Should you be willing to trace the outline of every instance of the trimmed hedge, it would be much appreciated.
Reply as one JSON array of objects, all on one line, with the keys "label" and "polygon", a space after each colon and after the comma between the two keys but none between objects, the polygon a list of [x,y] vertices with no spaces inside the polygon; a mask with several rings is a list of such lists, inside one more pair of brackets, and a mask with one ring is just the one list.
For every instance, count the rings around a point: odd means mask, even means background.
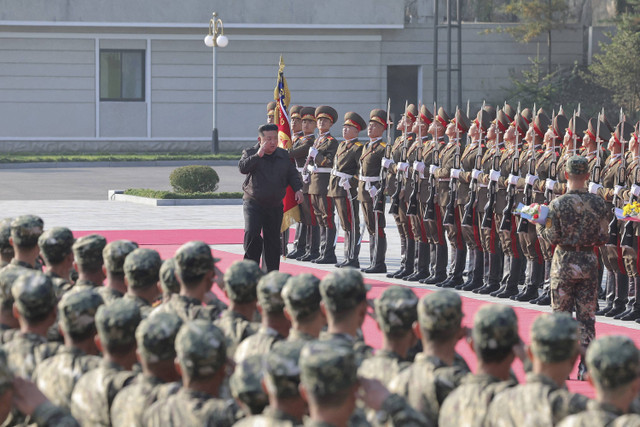
[{"label": "trimmed hedge", "polygon": [[124,195],[129,195],[157,199],[240,199],[244,196],[242,192],[226,192],[218,193],[208,192],[190,193],[188,194],[178,193],[162,190],[140,189],[128,189],[124,191]]},{"label": "trimmed hedge", "polygon": [[174,169],[170,175],[169,180],[174,192],[179,193],[200,193],[215,192],[218,186],[219,181],[219,177],[216,171],[209,166],[199,165],[190,165]]}]

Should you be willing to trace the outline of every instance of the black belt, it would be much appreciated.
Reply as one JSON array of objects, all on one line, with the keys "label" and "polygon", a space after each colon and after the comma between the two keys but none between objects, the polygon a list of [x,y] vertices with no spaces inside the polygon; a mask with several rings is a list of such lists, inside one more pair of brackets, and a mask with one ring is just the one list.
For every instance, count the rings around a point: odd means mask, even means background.
[{"label": "black belt", "polygon": [[593,252],[594,248],[594,246],[580,246],[562,245],[558,245],[559,248],[565,251],[576,252]]}]

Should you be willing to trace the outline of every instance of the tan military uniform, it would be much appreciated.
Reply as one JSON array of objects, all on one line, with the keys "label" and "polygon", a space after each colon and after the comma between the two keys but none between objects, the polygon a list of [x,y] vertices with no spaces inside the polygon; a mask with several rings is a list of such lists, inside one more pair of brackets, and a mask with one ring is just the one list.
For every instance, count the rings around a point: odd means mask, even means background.
[{"label": "tan military uniform", "polygon": [[317,223],[322,227],[335,228],[333,217],[333,206],[331,202],[327,197],[330,175],[334,162],[334,158],[338,148],[339,143],[329,132],[318,137],[314,143],[318,153],[309,168],[311,174],[309,186],[309,193],[311,197],[311,203]]},{"label": "tan military uniform", "polygon": [[[309,150],[314,142],[314,134],[310,134],[305,136],[299,135],[294,136],[292,148],[288,150],[290,158],[294,159],[297,169],[302,175],[301,177],[305,176],[306,172],[302,169],[306,162]],[[303,180],[303,186],[302,191],[305,196],[303,201],[304,202],[298,205],[300,209],[300,215],[301,223],[308,225],[315,224],[315,219],[312,215],[309,193],[309,183]]]}]

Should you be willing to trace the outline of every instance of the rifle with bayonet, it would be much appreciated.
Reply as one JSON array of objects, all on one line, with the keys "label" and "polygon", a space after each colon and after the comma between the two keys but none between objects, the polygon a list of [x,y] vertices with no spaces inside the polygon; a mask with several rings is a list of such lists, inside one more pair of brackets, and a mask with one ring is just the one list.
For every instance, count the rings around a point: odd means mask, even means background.
[{"label": "rifle with bayonet", "polygon": [[[394,193],[391,198],[391,202],[389,210],[389,214],[398,215],[400,202],[404,181],[404,173],[401,169],[398,163],[396,174],[396,188]],[[400,163],[405,163],[407,158],[408,144],[407,120],[408,106],[408,100],[405,103],[405,109],[404,116],[402,119],[404,123],[402,135],[403,141],[400,159]]]},{"label": "rifle with bayonet", "polygon": [[[621,163],[617,170],[614,180],[614,189],[619,186],[624,186],[626,179],[626,165],[625,150],[624,127],[625,116],[621,108],[619,122],[623,124],[619,127],[620,131],[621,156],[620,161]],[[617,245],[619,236],[618,222],[615,211],[619,196],[615,190],[614,192],[612,202],[613,217],[609,224],[609,240],[607,245]],[[602,115],[604,118],[604,107],[603,109]]]},{"label": "rifle with bayonet", "polygon": [[[385,192],[386,184],[387,172],[387,168],[381,167],[380,172],[380,187],[375,195],[374,206],[374,212],[383,213],[386,200]],[[387,105],[387,130],[387,144],[385,150],[385,158],[390,158],[390,154],[392,146],[392,141],[390,119],[390,98]],[[377,221],[377,214],[376,219]]]},{"label": "rifle with bayonet", "polygon": [[[485,207],[485,211],[481,225],[481,229],[492,229],[494,221],[494,209],[498,190],[497,186],[497,182],[489,181],[489,197]],[[499,171],[500,151],[500,130],[496,120],[495,129],[495,135],[496,133],[494,152],[491,161],[491,169],[490,173],[494,171]],[[496,107],[496,111],[500,110]]]},{"label": "rifle with bayonet", "polygon": [[[430,173],[429,177],[430,189],[430,193],[426,203],[424,219],[426,221],[436,221],[436,210],[437,208],[435,204],[437,195],[437,181],[434,175]],[[440,167],[440,143],[438,139],[438,126],[434,123],[435,135],[433,141],[434,146],[433,153],[433,166]],[[436,117],[437,112],[436,107],[436,103],[434,100],[434,120],[437,120]]]},{"label": "rifle with bayonet", "polygon": [[[500,231],[507,231],[511,230],[512,214],[515,203],[516,193],[515,185],[510,182],[507,187],[507,203],[503,212],[503,217],[500,226]],[[514,120],[515,132],[515,150],[511,165],[511,175],[515,176],[519,176],[519,149],[520,137],[518,127],[518,121],[520,114],[520,105],[519,107]]]},{"label": "rifle with bayonet", "polygon": [[[418,198],[420,182],[420,177],[418,172],[415,165],[412,170],[412,175],[413,187],[409,202],[407,209],[407,216],[416,216],[418,213],[418,205],[419,203]],[[416,142],[418,146],[416,156],[416,163],[422,162],[423,158],[422,126],[418,125],[418,131],[417,142]],[[422,107],[421,101],[418,106],[419,115]],[[420,120],[420,116],[419,116],[417,120]]]},{"label": "rifle with bayonet", "polygon": [[[632,221],[626,221],[621,238],[621,247],[633,247],[633,238],[635,234],[634,225]],[[640,166],[637,160],[636,162],[634,176],[634,180],[633,185],[637,187],[640,186]],[[629,192],[629,204],[631,204],[637,200],[637,197],[634,195],[632,187]],[[635,131],[636,137],[638,137],[640,128],[637,123]]]},{"label": "rifle with bayonet", "polygon": [[[549,165],[548,178],[554,181],[557,181],[557,157],[556,146],[555,142],[558,137],[555,133],[551,136],[552,152],[552,159]],[[546,188],[545,191],[545,203],[547,204],[551,202],[553,198],[553,191]],[[551,125],[553,126],[554,119],[552,119]],[[560,108],[559,115],[562,110],[562,105]],[[552,115],[553,118],[555,115],[555,112]]]},{"label": "rifle with bayonet", "polygon": [[[535,176],[537,173],[537,163],[535,147],[535,135],[532,135],[529,150],[529,156],[527,170],[527,177],[524,189],[524,195],[523,204],[527,206],[533,204],[533,186],[529,182],[529,176]],[[528,227],[529,221],[522,216],[517,228],[517,233],[525,233],[528,231]],[[533,124],[533,118],[532,121]]]},{"label": "rifle with bayonet", "polygon": [[462,221],[462,225],[469,226],[473,226],[474,219],[474,211],[477,201],[478,182],[477,175],[480,171],[482,166],[483,146],[483,135],[482,126],[478,126],[479,136],[478,145],[473,168],[471,181],[469,185],[470,196],[468,201],[464,208],[464,213]]},{"label": "rifle with bayonet", "polygon": [[[450,179],[450,199],[445,211],[443,224],[451,226],[455,225],[455,207],[457,199],[458,183],[458,178],[452,177]],[[453,162],[452,169],[460,170],[460,136],[459,134],[460,130],[458,120],[460,116],[458,113],[459,109],[457,107],[455,119],[456,133],[456,138],[455,142],[456,146],[456,150]]]}]

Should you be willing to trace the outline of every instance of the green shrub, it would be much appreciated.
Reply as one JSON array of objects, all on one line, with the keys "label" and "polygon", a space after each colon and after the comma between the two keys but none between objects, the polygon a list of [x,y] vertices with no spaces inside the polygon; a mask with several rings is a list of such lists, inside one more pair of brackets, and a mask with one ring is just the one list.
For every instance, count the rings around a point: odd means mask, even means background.
[{"label": "green shrub", "polygon": [[191,165],[177,168],[173,170],[170,176],[170,183],[175,193],[196,193],[215,192],[218,186],[219,181],[219,177],[216,171],[212,167],[201,165]]}]

